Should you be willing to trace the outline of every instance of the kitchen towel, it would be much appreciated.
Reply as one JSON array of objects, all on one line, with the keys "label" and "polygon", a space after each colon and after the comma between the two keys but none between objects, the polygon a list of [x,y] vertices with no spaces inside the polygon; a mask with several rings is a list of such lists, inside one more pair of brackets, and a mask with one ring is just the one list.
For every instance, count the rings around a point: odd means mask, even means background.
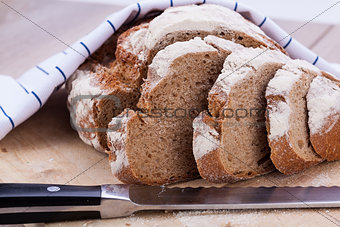
[{"label": "kitchen towel", "polygon": [[169,7],[193,4],[217,4],[228,8],[238,12],[258,26],[270,37],[283,46],[292,58],[297,59],[303,59],[313,64],[319,68],[336,76],[340,77],[340,69],[333,64],[329,63],[314,53],[294,39],[288,33],[283,30],[269,18],[245,5],[235,1],[225,0],[150,0],[130,5],[121,10],[110,15],[106,20],[90,33],[76,42],[65,50],[45,60],[26,72],[16,80],[9,76],[0,76],[0,140],[6,136],[11,130],[20,124],[31,116],[41,108],[56,88],[63,84],[74,71],[113,34],[125,23],[130,23],[145,16],[149,12],[157,10],[162,11]]}]

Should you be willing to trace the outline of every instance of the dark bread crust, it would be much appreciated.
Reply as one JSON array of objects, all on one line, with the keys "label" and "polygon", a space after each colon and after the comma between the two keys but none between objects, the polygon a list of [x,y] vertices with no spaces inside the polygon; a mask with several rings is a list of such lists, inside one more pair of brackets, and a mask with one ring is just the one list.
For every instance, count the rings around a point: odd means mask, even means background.
[{"label": "dark bread crust", "polygon": [[[328,161],[331,161],[340,160],[340,121],[338,118],[337,121],[331,130],[324,132],[324,129],[322,134],[317,134],[311,135],[310,139],[316,153],[318,153],[320,156]],[[332,115],[327,123],[324,127],[326,129],[330,127],[333,123],[334,119],[332,119]]]},{"label": "dark bread crust", "polygon": [[[114,175],[117,179],[123,183],[128,184],[140,184],[141,182],[136,178],[131,169],[130,166],[125,167],[125,166],[121,168],[119,172]],[[107,152],[109,156],[109,162],[115,162],[116,160],[116,155],[112,149],[111,151],[107,151]]]},{"label": "dark bread crust", "polygon": [[269,141],[270,147],[272,148],[271,151],[271,155],[270,157],[276,168],[278,170],[282,173],[288,175],[294,174],[302,171],[306,169],[319,163],[321,162],[319,161],[307,161],[297,155],[289,144],[288,139],[287,141],[286,137],[282,137],[275,141]]},{"label": "dark bread crust", "polygon": [[[336,118],[340,113],[337,113],[337,116],[330,116],[327,122],[321,130],[319,134],[311,134],[310,140],[315,151],[317,153],[323,158],[327,160],[327,161],[331,161],[340,160],[340,118]],[[334,82],[338,86],[340,87],[340,80],[337,79],[325,72],[322,72],[322,76]],[[334,123],[335,120],[337,120],[335,124]],[[329,129],[333,125],[330,131]]]},{"label": "dark bread crust", "polygon": [[229,172],[225,170],[223,163],[220,156],[220,149],[217,149],[212,151],[205,155],[197,161],[197,166],[200,174],[202,178],[210,182],[215,183],[231,183],[236,182],[243,179],[234,176],[229,173]]},{"label": "dark bread crust", "polygon": [[137,179],[133,173],[133,172],[130,166],[126,167],[123,167],[120,172],[115,175],[116,178],[123,183],[128,184],[143,184],[142,182]]},{"label": "dark bread crust", "polygon": [[[265,35],[259,34],[257,35],[261,36],[264,40],[263,46],[268,47],[273,50],[278,50],[287,55],[288,55],[288,54],[282,46],[278,44],[278,43],[267,36]],[[258,26],[254,24],[254,23],[245,18],[244,18],[246,22],[256,26]]]}]

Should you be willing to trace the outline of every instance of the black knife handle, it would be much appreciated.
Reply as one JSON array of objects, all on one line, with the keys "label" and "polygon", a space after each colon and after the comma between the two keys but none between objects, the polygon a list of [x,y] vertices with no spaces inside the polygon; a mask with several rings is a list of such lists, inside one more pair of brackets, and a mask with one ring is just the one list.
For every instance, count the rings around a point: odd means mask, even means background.
[{"label": "black knife handle", "polygon": [[[0,224],[13,224],[30,223],[49,222],[84,219],[100,218],[99,206],[101,203],[101,186],[79,186],[57,185],[29,184],[0,184]],[[78,207],[78,210],[72,211],[67,210],[71,207]],[[95,209],[88,210],[88,207],[95,207]],[[64,207],[68,207],[68,209],[63,210]]]},{"label": "black knife handle", "polygon": [[79,186],[57,185],[31,184],[0,184],[0,208],[15,207],[23,207],[46,206],[61,206],[94,205],[100,205],[101,197],[101,186]]}]

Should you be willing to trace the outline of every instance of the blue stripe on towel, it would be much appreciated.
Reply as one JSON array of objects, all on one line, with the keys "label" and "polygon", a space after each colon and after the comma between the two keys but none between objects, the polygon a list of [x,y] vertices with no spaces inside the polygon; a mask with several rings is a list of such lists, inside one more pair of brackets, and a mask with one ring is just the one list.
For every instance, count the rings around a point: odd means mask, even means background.
[{"label": "blue stripe on towel", "polygon": [[139,16],[141,11],[141,7],[139,3],[137,3],[138,9],[138,11],[136,15],[131,22],[132,24]]},{"label": "blue stripe on towel", "polygon": [[64,81],[66,81],[66,77],[63,71],[57,66],[55,68],[61,73],[64,79]]},{"label": "blue stripe on towel", "polygon": [[203,0],[203,3],[201,4],[205,4],[206,2],[206,0]]},{"label": "blue stripe on towel", "polygon": [[173,0],[170,0],[170,7],[173,7]]},{"label": "blue stripe on towel", "polygon": [[288,47],[292,40],[292,36],[284,47],[283,46],[284,49]]},{"label": "blue stripe on towel", "polygon": [[66,51],[62,51],[63,54],[66,55],[67,55],[67,52]]},{"label": "blue stripe on towel", "polygon": [[23,89],[27,94],[29,94],[28,90],[19,82],[17,80],[17,82]]},{"label": "blue stripe on towel", "polygon": [[116,28],[115,27],[110,20],[107,20],[107,21],[110,25],[114,31],[114,34],[116,32]]},{"label": "blue stripe on towel", "polygon": [[267,17],[265,17],[262,22],[257,26],[262,27],[263,25],[266,21]]},{"label": "blue stripe on towel", "polygon": [[234,12],[235,11],[237,11],[238,3],[239,2],[235,2]]},{"label": "blue stripe on towel", "polygon": [[15,125],[11,117],[7,115],[7,114],[2,107],[1,105],[0,108],[3,113],[9,120],[12,126],[12,130],[15,126]]},{"label": "blue stripe on towel", "polygon": [[37,94],[33,91],[30,92],[35,96],[35,97],[39,103],[41,108],[42,104],[42,103],[40,99]]},{"label": "blue stripe on towel", "polygon": [[88,53],[89,57],[91,54],[91,53],[88,47],[82,42],[79,43],[85,48]]},{"label": "blue stripe on towel", "polygon": [[317,56],[313,63],[313,65],[315,65],[319,59],[319,56]]},{"label": "blue stripe on towel", "polygon": [[49,75],[49,73],[45,70],[39,66],[38,65],[35,67],[47,75]]}]

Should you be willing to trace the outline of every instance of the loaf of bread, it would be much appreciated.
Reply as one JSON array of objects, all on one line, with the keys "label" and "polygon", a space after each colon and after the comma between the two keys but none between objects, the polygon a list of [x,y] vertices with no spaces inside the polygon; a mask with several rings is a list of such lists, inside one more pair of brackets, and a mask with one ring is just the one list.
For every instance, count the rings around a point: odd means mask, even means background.
[{"label": "loaf of bread", "polygon": [[200,175],[210,182],[227,183],[251,178],[272,172],[276,168],[284,174],[296,173],[323,161],[340,159],[340,130],[339,81],[304,61],[290,59],[283,48],[269,38],[256,26],[234,11],[215,5],[205,4],[169,8],[157,17],[140,21],[130,28],[124,26],[113,36],[77,70],[67,84],[69,92],[68,104],[74,124],[81,139],[98,150],[108,152],[113,174],[123,183],[158,185],[172,183],[196,178]]},{"label": "loaf of bread", "polygon": [[306,97],[311,83],[314,78],[321,75],[321,71],[312,65],[302,60],[294,60],[285,65],[282,69],[278,71],[273,79],[269,83],[266,92],[267,106],[267,122],[268,138],[271,149],[271,159],[278,170],[285,174],[292,174],[298,172],[324,161],[314,150],[310,140],[308,121],[308,114]]},{"label": "loaf of bread", "polygon": [[340,160],[340,81],[324,72],[322,76],[318,76],[314,78],[310,86],[307,96],[308,118],[309,116],[308,122],[310,133],[310,140],[315,152],[323,158],[329,161]]},{"label": "loaf of bread", "polygon": [[[112,131],[108,132],[112,160],[111,164],[113,171],[117,178],[126,183],[166,184],[194,178],[198,175],[192,151],[192,140],[193,134],[192,121],[201,111],[207,108],[207,94],[214,83],[222,68],[225,58],[234,51],[244,49],[241,45],[213,36],[209,36],[203,41],[198,38],[185,42],[178,42],[169,46],[157,53],[148,69],[148,76],[142,87],[141,97],[137,105],[147,116],[142,118],[140,114],[126,111],[131,115],[124,118],[124,122],[118,132]],[[122,164],[116,157],[115,144],[123,131],[126,137],[124,145],[117,146],[123,148],[117,153],[124,153],[127,167]],[[161,117],[148,116],[156,110],[161,113]],[[174,110],[173,117],[165,116],[168,114],[165,110]],[[120,117],[114,119],[110,127],[114,126],[118,121]],[[186,112],[180,118],[175,114]],[[133,175],[126,177],[127,172]],[[213,52],[208,55],[208,50]],[[287,56],[278,51],[283,56]]]},{"label": "loaf of bread", "polygon": [[[125,108],[136,109],[136,104],[140,95],[141,85],[147,74],[147,67],[158,52],[167,46],[178,41],[187,41],[196,37],[204,37],[210,34],[234,41],[246,46],[257,47],[261,46],[279,50],[285,52],[283,48],[266,36],[257,26],[246,20],[240,14],[221,6],[205,4],[199,6],[193,5],[169,8],[148,23],[148,19],[138,26],[133,27],[125,32],[126,28],[120,29],[117,34],[111,39],[98,51],[94,55],[99,56],[96,61],[87,62],[78,70],[68,82],[70,91],[69,100],[69,107],[80,137],[85,143],[94,146],[97,150],[104,151],[108,149],[106,141],[106,131],[108,123]],[[139,100],[140,106],[142,106],[143,100]],[[116,38],[119,37],[116,48]],[[99,96],[91,99],[90,96]]]},{"label": "loaf of bread", "polygon": [[274,77],[276,71],[282,67],[290,58],[278,51],[248,48],[244,48],[234,52],[227,57],[222,71],[213,87],[209,93],[209,109],[212,116],[201,116],[205,114],[203,113],[195,119],[194,124],[193,150],[199,171],[201,176],[209,181],[219,183],[226,183],[238,180],[248,179],[271,172],[275,169],[269,158],[270,153],[270,149],[267,141],[265,123],[265,110],[266,106],[265,91],[269,80]]}]

